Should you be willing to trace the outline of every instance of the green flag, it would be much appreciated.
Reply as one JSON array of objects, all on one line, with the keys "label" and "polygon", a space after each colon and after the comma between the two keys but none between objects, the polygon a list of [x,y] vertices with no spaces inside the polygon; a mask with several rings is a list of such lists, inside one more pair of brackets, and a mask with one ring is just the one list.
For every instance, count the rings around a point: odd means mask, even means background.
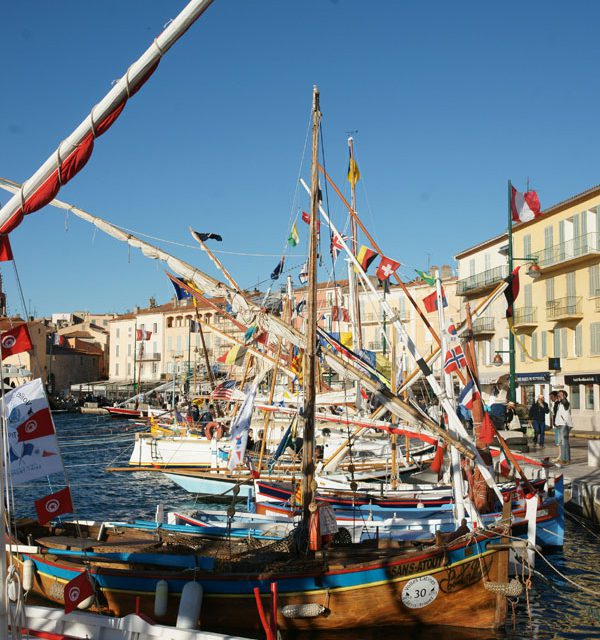
[{"label": "green flag", "polygon": [[435,284],[435,277],[431,275],[417,269],[415,269],[415,271],[419,276],[422,279],[429,285],[434,286]]}]

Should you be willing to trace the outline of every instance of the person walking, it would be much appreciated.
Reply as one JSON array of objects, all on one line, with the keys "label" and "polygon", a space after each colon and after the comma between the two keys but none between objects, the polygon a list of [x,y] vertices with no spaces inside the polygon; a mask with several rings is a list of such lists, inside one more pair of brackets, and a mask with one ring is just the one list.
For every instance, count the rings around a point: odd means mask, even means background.
[{"label": "person walking", "polygon": [[532,422],[534,431],[534,435],[533,444],[535,445],[539,444],[542,448],[544,446],[545,438],[545,417],[550,411],[547,403],[546,403],[542,394],[540,394],[537,399],[532,404],[529,411],[529,418]]},{"label": "person walking", "polygon": [[560,464],[569,464],[571,460],[570,451],[569,432],[572,427],[570,404],[568,400],[568,393],[562,389],[558,394],[557,408],[554,419],[555,423],[555,427],[559,433],[559,457],[554,461]]}]

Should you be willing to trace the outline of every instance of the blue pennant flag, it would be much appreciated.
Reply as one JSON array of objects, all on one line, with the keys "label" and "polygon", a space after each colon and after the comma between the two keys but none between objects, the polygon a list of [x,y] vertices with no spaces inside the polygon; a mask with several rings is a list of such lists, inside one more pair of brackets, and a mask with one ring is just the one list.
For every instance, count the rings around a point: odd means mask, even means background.
[{"label": "blue pennant flag", "polygon": [[280,261],[275,268],[269,277],[273,280],[277,280],[280,276],[283,270],[285,259],[285,257],[282,257]]},{"label": "blue pennant flag", "polygon": [[170,279],[171,282],[175,290],[176,296],[178,300],[181,300],[188,299],[192,298],[192,294],[178,285],[174,280]]}]

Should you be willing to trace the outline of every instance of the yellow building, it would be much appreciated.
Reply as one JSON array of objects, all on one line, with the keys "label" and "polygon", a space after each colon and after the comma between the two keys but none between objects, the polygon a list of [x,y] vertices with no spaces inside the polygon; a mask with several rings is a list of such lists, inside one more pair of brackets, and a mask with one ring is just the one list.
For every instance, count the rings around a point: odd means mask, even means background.
[{"label": "yellow building", "polygon": [[[548,208],[535,220],[513,226],[513,255],[517,258],[530,258],[538,263],[542,275],[535,281],[527,275],[527,261],[515,260],[515,266],[521,265],[520,292],[515,307],[517,400],[530,405],[536,393],[543,392],[547,399],[550,388],[563,388],[569,392],[575,429],[600,430],[600,185]],[[504,234],[456,255],[459,266],[459,293],[476,304],[506,275],[506,259],[507,235]],[[482,374],[491,382],[493,378],[508,373],[508,355],[501,352],[508,350],[508,331],[504,314],[507,304],[502,300],[493,306],[494,331],[486,338],[489,342],[488,355],[498,352],[505,362],[494,375],[489,356],[482,369]],[[474,274],[467,273],[474,261],[477,266],[487,261],[491,268]],[[481,284],[477,287],[468,285],[476,281]]]}]

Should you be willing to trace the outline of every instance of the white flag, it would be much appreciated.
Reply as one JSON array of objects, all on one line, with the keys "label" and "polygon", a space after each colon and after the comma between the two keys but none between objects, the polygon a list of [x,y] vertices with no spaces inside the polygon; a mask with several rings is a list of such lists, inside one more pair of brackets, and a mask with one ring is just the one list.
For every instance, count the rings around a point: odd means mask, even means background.
[{"label": "white flag", "polygon": [[231,472],[237,467],[244,464],[244,459],[248,437],[254,406],[258,384],[256,381],[246,396],[234,421],[231,428],[231,437],[232,443],[230,457],[228,467]]},{"label": "white flag", "polygon": [[56,434],[44,436],[20,442],[17,429],[22,424],[38,411],[49,408],[43,385],[41,379],[35,379],[5,394],[6,406],[6,414],[8,418],[8,438],[9,450],[6,454],[10,464],[13,485],[19,485],[55,473],[63,471],[63,467]]}]

